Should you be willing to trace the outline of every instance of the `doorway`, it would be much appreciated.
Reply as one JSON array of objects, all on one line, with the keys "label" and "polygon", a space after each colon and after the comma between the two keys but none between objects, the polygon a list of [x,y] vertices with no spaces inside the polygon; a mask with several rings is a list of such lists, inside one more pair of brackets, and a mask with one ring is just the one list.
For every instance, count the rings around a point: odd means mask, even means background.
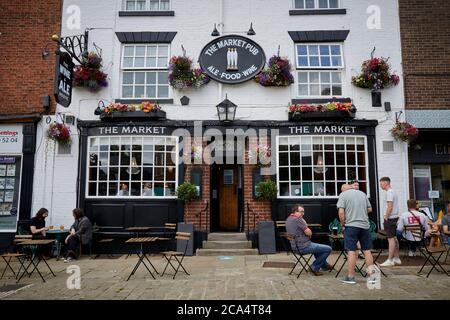
[{"label": "doorway", "polygon": [[242,178],[242,166],[233,164],[214,164],[212,167],[211,192],[212,190],[211,199],[212,206],[211,219],[211,231],[221,231],[236,232],[241,229],[242,221],[242,201],[243,197]]}]

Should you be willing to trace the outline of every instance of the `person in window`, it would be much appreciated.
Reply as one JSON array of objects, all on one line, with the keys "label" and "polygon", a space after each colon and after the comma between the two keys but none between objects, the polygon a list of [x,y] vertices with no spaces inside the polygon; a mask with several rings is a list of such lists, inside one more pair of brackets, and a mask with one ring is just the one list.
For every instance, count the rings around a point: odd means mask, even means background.
[{"label": "person in window", "polygon": [[70,234],[66,237],[65,242],[67,246],[68,250],[67,256],[64,262],[69,262],[76,259],[74,258],[76,257],[75,253],[78,249],[80,244],[85,245],[89,244],[92,240],[92,225],[89,219],[85,217],[82,209],[78,208],[73,210],[73,216],[75,220],[70,229]]},{"label": "person in window", "polygon": [[46,232],[48,229],[45,225],[45,220],[48,216],[48,210],[45,208],[41,208],[31,220],[30,229],[33,239],[42,239],[46,237]]},{"label": "person in window", "polygon": [[129,196],[129,189],[127,184],[125,183],[121,183],[119,193],[118,191],[118,196]]},{"label": "person in window", "polygon": [[444,235],[447,239],[447,242],[450,246],[450,201],[447,201],[447,214],[443,216],[441,221],[442,223],[442,230]]},{"label": "person in window", "polygon": [[153,194],[152,195],[152,190],[151,183],[144,183],[143,192],[143,196],[152,196]]},{"label": "person in window", "polygon": [[172,192],[167,183],[164,183],[164,193],[165,191],[164,195],[167,196],[171,196],[172,194]]},{"label": "person in window", "polygon": [[304,209],[301,205],[297,204],[293,206],[292,212],[286,221],[286,232],[296,237],[291,244],[293,250],[299,250],[301,254],[314,254],[315,260],[311,266],[312,272],[315,276],[320,276],[324,274],[319,270],[332,271],[332,266],[327,263],[327,258],[330,254],[332,250],[331,246],[315,243],[311,241],[312,232],[303,217],[305,213]]}]

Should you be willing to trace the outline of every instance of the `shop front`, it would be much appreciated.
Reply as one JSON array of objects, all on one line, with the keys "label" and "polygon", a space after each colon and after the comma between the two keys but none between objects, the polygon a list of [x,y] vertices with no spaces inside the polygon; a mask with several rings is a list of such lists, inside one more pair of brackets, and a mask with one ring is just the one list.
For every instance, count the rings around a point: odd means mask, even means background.
[{"label": "shop front", "polygon": [[[85,208],[88,218],[104,230],[120,232],[131,226],[161,227],[167,222],[185,222],[193,224],[198,235],[202,240],[211,232],[245,232],[255,234],[261,221],[286,219],[293,204],[300,203],[305,206],[308,222],[322,224],[322,232],[326,232],[329,224],[337,217],[336,203],[342,185],[352,180],[359,182],[360,189],[367,194],[376,213],[378,204],[376,163],[375,130],[377,120],[354,120],[342,122],[326,122],[300,123],[284,121],[247,121],[237,120],[227,124],[217,121],[184,121],[162,120],[129,123],[123,122],[108,123],[100,121],[80,121],[81,146],[78,206]],[[271,150],[271,162],[265,168],[256,164],[250,155],[252,139],[267,142]],[[255,191],[256,183],[267,178],[276,182],[278,193],[276,201],[263,201],[256,199]],[[186,204],[177,199],[176,188],[185,181],[193,183],[199,192],[199,198]],[[197,141],[197,147],[193,144],[187,145],[187,141]],[[377,224],[377,214],[370,218]]]},{"label": "shop front", "polygon": [[450,130],[424,130],[420,131],[419,138],[410,146],[410,161],[412,162],[413,180],[413,195],[420,203],[422,207],[429,208],[433,218],[437,218],[438,213],[442,210],[445,215],[445,202],[450,200]]}]

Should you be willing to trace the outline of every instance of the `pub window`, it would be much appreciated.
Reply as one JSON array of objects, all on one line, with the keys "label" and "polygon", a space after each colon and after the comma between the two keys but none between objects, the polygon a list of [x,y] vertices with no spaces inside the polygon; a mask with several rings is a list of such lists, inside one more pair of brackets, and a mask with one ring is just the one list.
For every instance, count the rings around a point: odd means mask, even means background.
[{"label": "pub window", "polygon": [[87,197],[139,197],[143,198],[162,197],[175,197],[175,191],[178,184],[177,164],[178,160],[177,137],[125,136],[108,136],[106,137],[90,137],[88,147],[88,168],[86,193]]},{"label": "pub window", "polygon": [[277,180],[280,198],[300,198],[317,197],[334,198],[339,195],[342,184],[355,180],[359,182],[360,190],[368,193],[367,143],[365,137],[353,136],[279,136],[277,140]]},{"label": "pub window", "polygon": [[342,77],[343,61],[342,48],[341,44],[296,44],[296,61],[298,72],[298,96],[321,97],[331,97],[342,96]]},{"label": "pub window", "polygon": [[170,1],[168,0],[125,0],[124,5],[126,11],[166,11],[170,10]]},{"label": "pub window", "polygon": [[168,72],[169,44],[154,44],[146,45],[142,44],[140,45],[126,45],[123,47],[122,70],[122,98],[139,99],[144,99],[169,98]]},{"label": "pub window", "polygon": [[294,8],[297,9],[333,9],[340,8],[340,0],[294,0]]}]

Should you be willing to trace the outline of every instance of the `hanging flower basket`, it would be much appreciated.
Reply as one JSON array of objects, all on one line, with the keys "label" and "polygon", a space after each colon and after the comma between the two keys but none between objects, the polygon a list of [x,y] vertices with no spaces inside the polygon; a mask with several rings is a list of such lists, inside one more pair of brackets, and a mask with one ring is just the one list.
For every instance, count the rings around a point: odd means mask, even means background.
[{"label": "hanging flower basket", "polygon": [[98,108],[95,112],[96,115],[100,115],[100,119],[105,121],[110,120],[120,120],[124,119],[129,120],[137,120],[148,119],[148,118],[157,120],[162,119],[166,119],[166,113],[161,108],[158,104],[149,102],[144,102],[138,105],[131,105],[111,102],[109,105],[103,108]]},{"label": "hanging flower basket", "polygon": [[289,86],[294,82],[294,78],[290,71],[291,67],[290,61],[286,58],[282,58],[274,54],[269,60],[268,67],[261,71],[254,79],[258,83],[263,86],[270,87],[268,86],[277,87],[282,87]]},{"label": "hanging flower basket", "polygon": [[289,121],[304,121],[327,120],[340,120],[353,119],[357,110],[355,106],[351,102],[349,103],[330,102],[323,105],[293,105],[289,106]]},{"label": "hanging flower basket", "polygon": [[169,68],[169,76],[168,74],[169,83],[174,89],[181,90],[191,88],[199,88],[209,83],[210,79],[208,75],[200,68],[192,69],[192,61],[190,58],[183,56],[174,56],[170,59]]},{"label": "hanging flower basket", "polygon": [[368,89],[375,90],[379,90],[398,85],[400,80],[399,76],[393,73],[391,74],[390,68],[390,64],[388,63],[388,59],[381,57],[383,58],[374,58],[364,61],[361,68],[361,72],[359,75],[352,77],[352,82],[355,86]]},{"label": "hanging flower basket", "polygon": [[88,56],[83,58],[83,64],[79,65],[74,68],[74,74],[73,85],[76,87],[81,87],[88,88],[92,92],[97,92],[102,88],[108,86],[107,78],[107,74],[101,71],[102,65],[102,58],[95,53],[92,52],[88,54]]},{"label": "hanging flower basket", "polygon": [[70,145],[71,143],[71,139],[70,130],[69,126],[66,125],[62,123],[53,123],[48,126],[47,134],[50,139],[54,140],[59,143],[65,145]]},{"label": "hanging flower basket", "polygon": [[390,131],[392,135],[397,141],[401,141],[405,142],[410,143],[416,139],[419,133],[419,132],[418,128],[407,122],[403,122],[397,121],[395,125]]}]

